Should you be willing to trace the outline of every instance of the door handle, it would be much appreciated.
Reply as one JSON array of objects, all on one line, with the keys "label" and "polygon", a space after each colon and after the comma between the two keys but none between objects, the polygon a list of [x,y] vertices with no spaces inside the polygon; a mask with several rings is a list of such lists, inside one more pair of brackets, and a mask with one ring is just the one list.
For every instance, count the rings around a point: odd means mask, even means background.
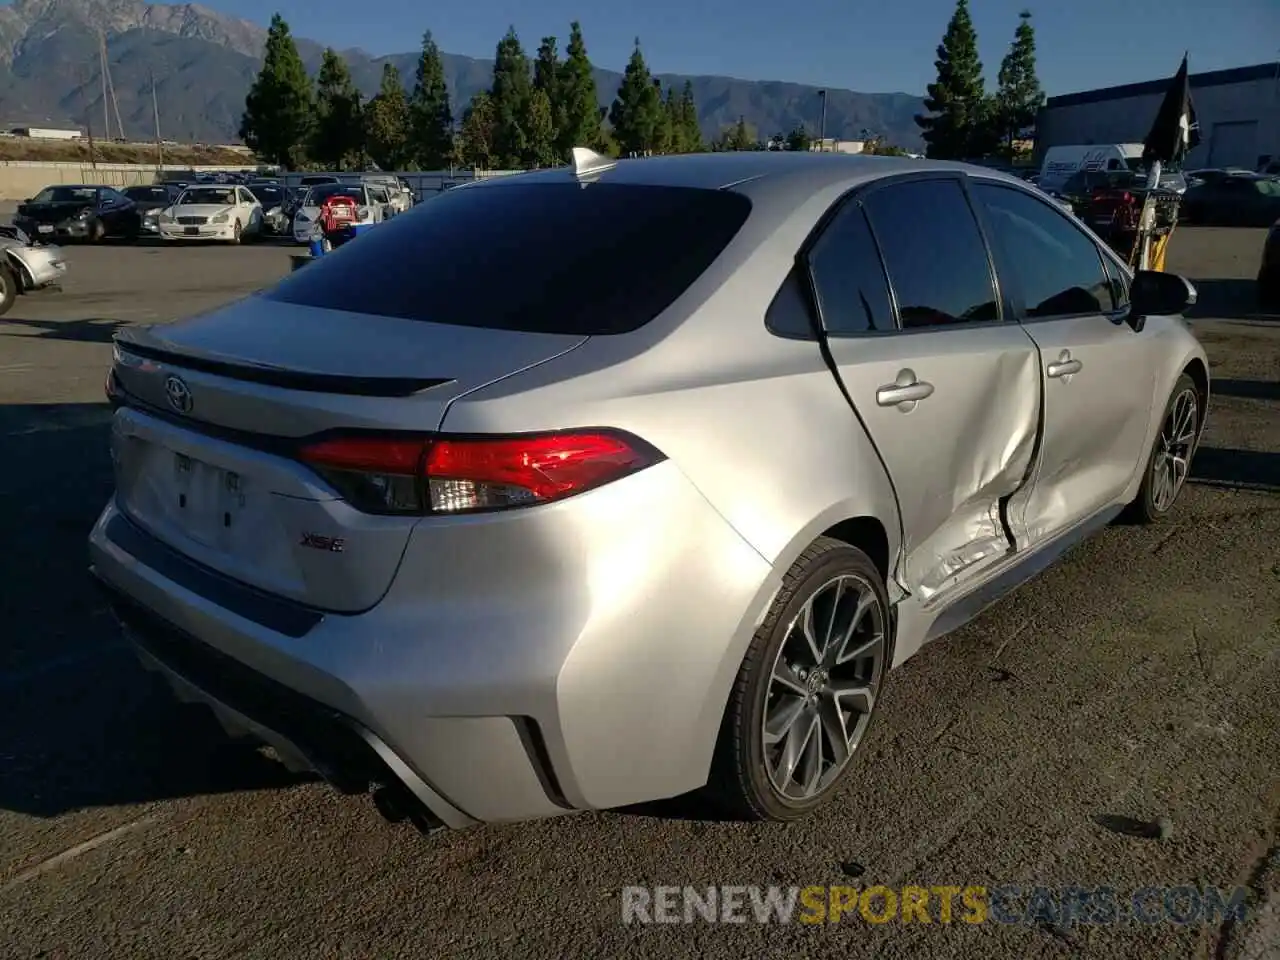
[{"label": "door handle", "polygon": [[931,396],[935,390],[932,384],[918,380],[914,372],[905,368],[898,375],[894,383],[879,387],[876,394],[877,405],[888,407],[910,404],[903,412],[908,412],[914,408],[914,404]]},{"label": "door handle", "polygon": [[1072,358],[1069,350],[1063,350],[1060,354],[1058,360],[1049,364],[1047,368],[1047,375],[1051,378],[1060,378],[1072,375],[1079,372],[1083,366],[1080,360]]}]

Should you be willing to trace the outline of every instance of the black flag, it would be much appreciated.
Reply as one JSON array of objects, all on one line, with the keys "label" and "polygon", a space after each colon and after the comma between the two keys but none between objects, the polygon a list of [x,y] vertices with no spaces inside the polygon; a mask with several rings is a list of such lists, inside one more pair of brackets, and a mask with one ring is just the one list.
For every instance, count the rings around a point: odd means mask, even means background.
[{"label": "black flag", "polygon": [[1143,160],[1148,163],[1158,160],[1165,166],[1180,160],[1202,141],[1190,89],[1187,58],[1185,54],[1182,62],[1166,93],[1154,122],[1144,142]]}]

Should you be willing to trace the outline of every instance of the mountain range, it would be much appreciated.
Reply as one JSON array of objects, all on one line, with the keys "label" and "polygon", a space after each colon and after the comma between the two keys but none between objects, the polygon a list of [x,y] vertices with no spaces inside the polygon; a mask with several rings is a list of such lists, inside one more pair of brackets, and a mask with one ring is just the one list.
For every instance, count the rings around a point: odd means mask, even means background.
[{"label": "mountain range", "polygon": [[[162,137],[171,141],[219,143],[235,140],[248,88],[260,68],[266,29],[195,4],[163,5],[131,0],[13,0],[0,6],[0,119],[6,129],[16,126],[88,127],[99,137],[104,131],[104,78],[100,65],[100,38],[105,38],[111,85],[126,139],[149,140],[156,136],[152,99],[153,81]],[[779,81],[754,81],[725,77],[660,74],[663,83],[679,87],[691,79],[704,135],[711,137],[743,117],[765,137],[803,125],[814,136],[819,129],[822,105],[818,87]],[[866,129],[905,149],[919,148],[921,141],[913,117],[923,109],[921,97],[903,93],[865,93],[828,88],[825,132],[830,137],[858,140]],[[489,86],[493,61],[443,54],[446,77],[458,114],[474,93]],[[416,51],[377,58],[355,48],[341,51],[359,88],[369,96],[377,90],[384,62],[391,61],[411,85],[418,55]],[[617,71],[595,70],[603,106],[611,102],[622,76]],[[298,51],[313,74],[318,70],[324,46],[298,37]],[[108,106],[109,136],[118,136],[115,107]],[[530,56],[540,38],[525,39]]]}]

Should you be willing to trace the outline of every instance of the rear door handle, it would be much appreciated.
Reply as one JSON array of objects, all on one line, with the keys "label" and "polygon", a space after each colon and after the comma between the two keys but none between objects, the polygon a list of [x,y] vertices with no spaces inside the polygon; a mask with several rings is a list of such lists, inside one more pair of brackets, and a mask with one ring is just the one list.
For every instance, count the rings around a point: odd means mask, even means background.
[{"label": "rear door handle", "polygon": [[1071,357],[1070,351],[1064,349],[1060,354],[1057,362],[1050,363],[1047,368],[1047,375],[1051,378],[1060,378],[1072,375],[1079,372],[1082,368],[1082,362]]},{"label": "rear door handle", "polygon": [[907,410],[913,409],[915,403],[931,396],[935,390],[932,384],[918,380],[914,372],[905,368],[898,375],[894,383],[879,387],[876,396],[877,404],[884,407],[891,407],[903,404],[912,404]]}]

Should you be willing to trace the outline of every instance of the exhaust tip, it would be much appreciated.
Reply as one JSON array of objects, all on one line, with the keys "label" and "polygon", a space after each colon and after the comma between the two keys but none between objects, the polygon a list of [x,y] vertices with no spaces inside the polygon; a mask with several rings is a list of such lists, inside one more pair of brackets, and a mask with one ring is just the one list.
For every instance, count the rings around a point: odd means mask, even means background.
[{"label": "exhaust tip", "polygon": [[373,790],[372,797],[375,808],[388,823],[399,824],[407,821],[423,835],[429,835],[443,829],[445,824],[404,787],[395,785],[380,785]]}]

